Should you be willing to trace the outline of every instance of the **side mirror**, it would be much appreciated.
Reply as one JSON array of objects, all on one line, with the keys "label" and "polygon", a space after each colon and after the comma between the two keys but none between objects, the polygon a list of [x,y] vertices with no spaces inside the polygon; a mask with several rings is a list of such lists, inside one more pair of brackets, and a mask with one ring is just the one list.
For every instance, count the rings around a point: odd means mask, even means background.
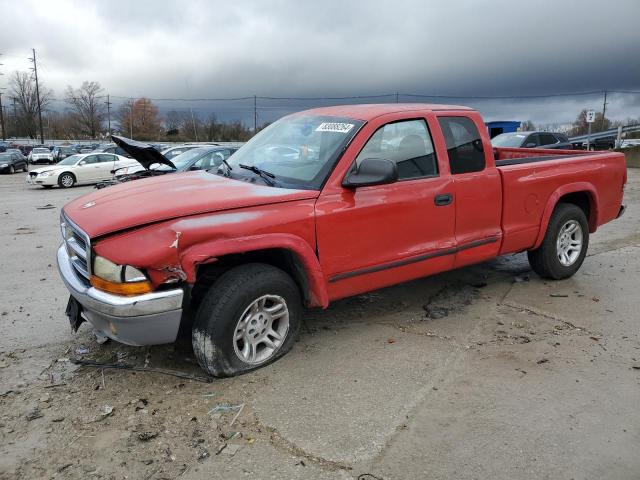
[{"label": "side mirror", "polygon": [[79,162],[78,165],[78,166],[82,166],[86,164],[86,162],[87,161],[83,160]]},{"label": "side mirror", "polygon": [[363,160],[358,168],[347,175],[343,183],[344,188],[352,188],[393,183],[398,180],[397,164],[387,159],[368,158]]},{"label": "side mirror", "polygon": [[525,144],[524,148],[534,148],[536,147],[536,143],[532,142]]}]

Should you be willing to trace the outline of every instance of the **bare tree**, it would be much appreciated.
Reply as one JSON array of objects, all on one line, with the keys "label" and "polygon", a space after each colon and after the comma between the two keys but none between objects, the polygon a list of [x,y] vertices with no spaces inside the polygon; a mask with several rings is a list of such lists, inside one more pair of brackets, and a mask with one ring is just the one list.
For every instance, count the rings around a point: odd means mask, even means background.
[{"label": "bare tree", "polygon": [[[25,135],[31,138],[35,138],[37,134],[38,99],[36,91],[35,80],[31,74],[27,72],[16,71],[11,76],[9,81],[11,97],[15,99],[16,105],[16,124],[18,135]],[[53,96],[53,91],[47,88],[40,82],[40,106],[43,111],[50,102]]]},{"label": "bare tree", "polygon": [[75,89],[70,86],[67,87],[65,100],[69,105],[73,122],[81,135],[91,138],[96,138],[101,129],[105,116],[105,105],[102,99],[104,91],[99,83],[92,81],[90,82],[84,81],[80,88]]},{"label": "bare tree", "polygon": [[537,129],[536,128],[534,124],[531,120],[525,120],[527,121],[522,122],[520,127],[521,131],[534,131]]}]

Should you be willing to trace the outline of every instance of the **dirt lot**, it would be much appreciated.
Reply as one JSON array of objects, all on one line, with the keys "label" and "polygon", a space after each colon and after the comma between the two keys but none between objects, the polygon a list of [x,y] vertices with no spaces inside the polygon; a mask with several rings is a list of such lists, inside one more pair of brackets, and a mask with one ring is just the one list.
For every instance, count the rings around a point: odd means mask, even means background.
[{"label": "dirt lot", "polygon": [[[623,219],[603,227],[592,239],[589,255],[577,276],[562,282],[545,282],[532,274],[522,254],[341,301],[326,311],[309,311],[301,337],[291,353],[274,365],[243,377],[203,382],[187,340],[175,345],[137,349],[112,343],[98,345],[86,324],[73,336],[63,311],[68,296],[56,272],[54,254],[59,242],[58,216],[64,202],[90,191],[90,187],[47,191],[25,185],[24,175],[0,176],[2,264],[3,276],[0,297],[0,479],[66,478],[143,479],[283,478],[434,479],[568,479],[640,479],[640,301],[640,171],[630,169],[625,201],[630,206]],[[75,357],[102,362],[121,362],[143,369],[165,369],[195,378],[182,378],[154,372],[80,367],[69,361]]]}]

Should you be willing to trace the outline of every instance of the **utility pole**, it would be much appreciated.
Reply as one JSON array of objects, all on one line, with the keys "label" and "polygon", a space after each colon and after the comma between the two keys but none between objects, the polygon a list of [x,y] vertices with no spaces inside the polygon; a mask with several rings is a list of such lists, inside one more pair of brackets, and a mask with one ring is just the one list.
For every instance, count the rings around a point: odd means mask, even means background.
[{"label": "utility pole", "polygon": [[2,141],[6,140],[5,126],[4,117],[4,113],[2,103],[2,93],[0,90],[0,121],[2,132]]},{"label": "utility pole", "polygon": [[107,101],[105,102],[107,106],[108,118],[108,129],[109,137],[111,134],[111,130],[110,111],[110,104],[111,106],[110,97],[108,93],[107,95]]},{"label": "utility pole", "polygon": [[[4,118],[4,113],[2,105],[2,92],[1,90],[4,90],[4,88],[0,88],[0,117],[0,121],[2,132],[2,141],[4,142],[6,139],[5,127]],[[2,73],[0,73],[0,75],[5,75]],[[3,65],[0,62],[0,66]]]},{"label": "utility pole", "polygon": [[39,92],[39,84],[37,70],[36,56],[35,49],[32,49],[33,55],[32,61],[34,66],[33,68],[35,77],[36,86],[37,104],[39,121],[39,125],[41,144],[44,144],[44,139],[41,109],[41,102]]},{"label": "utility pole", "polygon": [[133,99],[130,99],[131,103],[130,104],[130,138],[133,139],[133,113],[134,103]]},{"label": "utility pole", "polygon": [[192,108],[190,108],[191,117],[192,119],[192,123],[194,131],[195,141],[198,142],[198,137],[196,125]]},{"label": "utility pole", "polygon": [[605,117],[607,102],[607,92],[605,89],[604,91],[603,111],[602,114],[601,131],[604,131],[605,129]]},{"label": "utility pole", "polygon": [[257,97],[258,96],[254,95],[254,136],[257,132],[257,117],[258,119],[257,112]]}]

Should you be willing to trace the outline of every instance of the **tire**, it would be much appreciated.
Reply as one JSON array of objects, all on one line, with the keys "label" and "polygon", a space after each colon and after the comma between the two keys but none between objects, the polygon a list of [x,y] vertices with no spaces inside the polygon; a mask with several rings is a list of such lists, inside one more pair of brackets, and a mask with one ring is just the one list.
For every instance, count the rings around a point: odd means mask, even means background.
[{"label": "tire", "polygon": [[10,165],[9,169],[9,173],[12,174],[16,173],[15,172],[15,169],[14,165]]},{"label": "tire", "polygon": [[23,172],[28,173],[28,165],[25,161],[23,168]]},{"label": "tire", "polygon": [[58,185],[62,188],[69,188],[73,187],[76,181],[75,177],[72,173],[68,172],[64,172],[59,176],[58,181]]},{"label": "tire", "polygon": [[[210,288],[198,309],[192,329],[192,344],[196,358],[204,371],[216,377],[225,377],[243,374],[272,363],[289,351],[295,342],[300,328],[302,313],[302,306],[299,289],[291,277],[282,270],[267,264],[253,263],[239,266],[224,273]],[[285,304],[272,314],[280,317],[271,319],[268,311],[283,303]],[[283,307],[288,314],[281,314]],[[254,342],[247,342],[247,338]]]},{"label": "tire", "polygon": [[574,204],[560,203],[556,207],[551,217],[542,243],[538,249],[528,251],[528,260],[533,270],[541,277],[557,280],[571,277],[576,273],[582,264],[587,252],[589,241],[589,229],[586,216],[583,210]]}]

